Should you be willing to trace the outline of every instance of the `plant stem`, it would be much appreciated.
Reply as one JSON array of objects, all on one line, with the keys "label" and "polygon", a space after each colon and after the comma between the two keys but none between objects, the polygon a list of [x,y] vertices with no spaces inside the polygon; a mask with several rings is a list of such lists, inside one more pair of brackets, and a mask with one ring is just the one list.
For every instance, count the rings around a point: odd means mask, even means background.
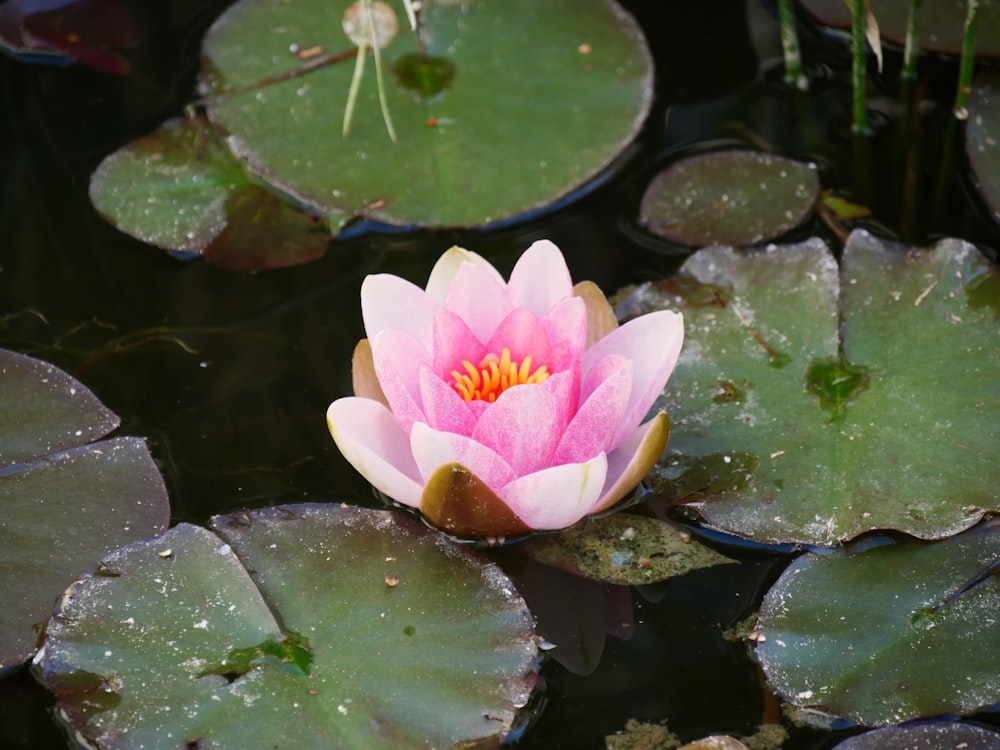
[{"label": "plant stem", "polygon": [[381,45],[374,19],[370,0],[364,0],[364,10],[367,16],[367,23],[370,30],[376,75],[377,88],[380,108],[388,135],[394,144],[397,140],[389,111],[384,80],[381,55]]},{"label": "plant stem", "polygon": [[373,53],[379,102],[384,124],[392,143],[397,140],[389,112],[384,80],[380,49],[383,46],[378,34],[378,29],[376,25],[371,0],[361,0],[362,30],[358,43],[356,65],[349,89],[343,120],[342,137],[348,136],[355,106],[363,74],[367,49],[371,48]]},{"label": "plant stem", "polygon": [[956,118],[962,120],[968,119],[969,114],[967,106],[971,90],[971,83],[975,59],[975,47],[978,24],[979,6],[979,0],[968,0],[967,13],[964,32],[958,84],[953,112]]},{"label": "plant stem", "polygon": [[793,4],[793,0],[778,0],[780,29],[785,65],[784,81],[789,85],[803,91],[808,89],[808,80],[802,70],[800,49],[797,34]]},{"label": "plant stem", "polygon": [[258,80],[237,88],[224,90],[217,93],[207,95],[195,100],[186,106],[187,114],[192,117],[196,108],[202,107],[262,88],[273,85],[305,75],[325,66],[342,62],[357,56],[357,47],[352,47],[348,49],[333,53],[322,54],[309,59],[301,66],[282,73]]},{"label": "plant stem", "polygon": [[416,9],[414,7],[413,0],[403,0],[404,7],[411,30],[415,31],[417,27]]},{"label": "plant stem", "polygon": [[920,47],[920,12],[924,0],[910,0],[910,4],[905,44],[903,65],[901,75],[904,81],[916,79]]},{"label": "plant stem", "polygon": [[865,12],[866,4],[865,0],[854,0],[852,4],[852,45],[853,59],[852,72],[853,108],[852,131],[859,134],[868,134],[866,83],[866,42],[865,33],[866,23]]},{"label": "plant stem", "polygon": [[351,81],[345,106],[342,128],[342,137],[347,137],[349,133],[356,101],[364,71],[367,46],[367,40],[363,36],[357,48],[357,54],[355,68]]}]

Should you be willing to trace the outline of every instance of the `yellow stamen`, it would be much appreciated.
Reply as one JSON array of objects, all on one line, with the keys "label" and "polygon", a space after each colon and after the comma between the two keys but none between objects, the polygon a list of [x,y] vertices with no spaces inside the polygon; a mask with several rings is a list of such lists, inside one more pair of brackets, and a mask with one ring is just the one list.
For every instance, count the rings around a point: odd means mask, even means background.
[{"label": "yellow stamen", "polygon": [[466,372],[454,370],[450,373],[453,379],[452,385],[465,401],[482,400],[493,403],[501,393],[509,388],[518,385],[542,383],[550,376],[546,365],[539,366],[532,372],[532,357],[528,356],[520,364],[512,360],[509,348],[504,346],[499,357],[494,353],[489,353],[482,359],[477,367],[467,360],[462,360],[460,364]]}]

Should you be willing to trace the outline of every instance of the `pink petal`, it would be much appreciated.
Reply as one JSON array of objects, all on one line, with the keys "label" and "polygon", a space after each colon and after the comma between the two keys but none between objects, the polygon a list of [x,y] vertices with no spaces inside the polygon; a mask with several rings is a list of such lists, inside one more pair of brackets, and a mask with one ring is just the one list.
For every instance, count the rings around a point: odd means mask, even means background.
[{"label": "pink petal", "polygon": [[670,430],[670,425],[665,412],[659,412],[654,418],[639,427],[624,440],[608,457],[608,466],[605,486],[598,501],[589,512],[594,513],[608,509],[617,503],[640,482],[658,460],[666,445]]},{"label": "pink petal", "polygon": [[479,264],[492,271],[497,281],[504,285],[504,280],[498,271],[487,261],[477,253],[452,245],[438,260],[432,270],[426,286],[426,293],[439,304],[444,306],[448,291],[462,263],[470,262]]},{"label": "pink petal", "polygon": [[462,263],[457,272],[447,294],[446,307],[463,320],[473,334],[481,341],[488,341],[497,327],[513,308],[505,287],[496,277],[491,270],[477,263]]},{"label": "pink petal", "polygon": [[504,347],[509,347],[512,359],[520,363],[528,356],[532,356],[533,368],[547,364],[551,373],[550,355],[551,351],[548,337],[537,316],[526,308],[515,308],[501,322],[492,336],[486,343],[486,351],[500,355]]},{"label": "pink petal", "polygon": [[378,402],[365,398],[349,397],[332,402],[327,411],[327,423],[334,440],[344,457],[377,489],[401,503],[418,508],[424,486],[410,449],[410,443],[390,411]]},{"label": "pink petal", "polygon": [[582,404],[570,422],[562,436],[555,454],[554,463],[572,463],[588,460],[599,453],[605,452],[617,432],[628,401],[632,383],[632,362],[621,355],[608,355],[595,364],[588,374],[582,390]]},{"label": "pink petal", "polygon": [[417,339],[399,329],[384,329],[370,341],[375,371],[383,393],[392,411],[404,432],[408,434],[414,421],[426,421],[421,404],[422,400],[419,378],[420,367],[430,365],[430,356]]},{"label": "pink petal", "polygon": [[443,308],[438,310],[435,316],[434,329],[433,369],[443,378],[447,378],[453,370],[464,373],[464,369],[461,365],[462,360],[467,360],[475,366],[480,362],[487,352],[485,345],[476,338],[462,319],[457,315],[449,310]]},{"label": "pink petal", "polygon": [[582,356],[587,336],[587,312],[586,303],[580,297],[568,297],[558,301],[540,321],[552,346],[565,342],[569,345],[577,357]]},{"label": "pink petal", "polygon": [[518,476],[537,471],[548,465],[558,442],[561,431],[557,421],[558,409],[552,394],[538,385],[530,384],[510,388],[503,393],[481,415],[472,433],[472,438],[486,446],[504,458]]},{"label": "pink petal", "polygon": [[367,337],[372,340],[380,331],[387,329],[404,330],[424,345],[427,350],[431,351],[434,313],[438,306],[422,289],[399,277],[389,274],[377,274],[366,277],[361,287],[361,303],[363,319]]},{"label": "pink petal", "polygon": [[514,306],[527,308],[540,317],[545,315],[559,300],[572,295],[573,290],[571,277],[562,254],[556,245],[547,240],[541,240],[533,243],[521,256],[513,268],[508,285],[508,291]]},{"label": "pink petal", "polygon": [[420,374],[420,388],[423,411],[428,425],[438,430],[466,435],[470,435],[475,427],[477,417],[450,383],[446,382],[427,368],[422,368]]},{"label": "pink petal", "polygon": [[[556,305],[547,317],[542,322],[553,348],[550,370],[557,372],[564,371],[569,372],[577,383],[581,377],[583,352],[586,335],[586,312],[580,300],[573,298],[567,298]],[[576,410],[578,391],[574,391],[570,408]]]},{"label": "pink petal", "polygon": [[501,489],[499,495],[517,516],[534,529],[560,529],[570,526],[587,514],[599,498],[605,482],[608,461],[604,454],[600,454],[586,463],[557,465],[532,474],[518,478]]},{"label": "pink petal", "polygon": [[509,465],[502,458],[489,448],[466,436],[436,430],[423,423],[415,423],[410,436],[410,448],[420,474],[425,482],[443,465],[453,463],[461,464],[474,474],[489,487],[495,489],[503,486],[514,478],[515,474]]},{"label": "pink petal", "polygon": [[624,355],[633,361],[633,381],[632,392],[620,427],[612,444],[612,449],[616,446],[638,426],[663,388],[678,359],[684,336],[683,318],[680,314],[664,310],[643,315],[630,321],[597,342],[584,353],[583,366],[585,375],[593,365],[605,355],[615,353]]},{"label": "pink petal", "polygon": [[470,410],[477,421],[482,415],[492,404],[486,401],[475,399],[466,403],[467,406]]},{"label": "pink petal", "polygon": [[562,433],[570,421],[577,408],[579,389],[579,379],[572,371],[557,372],[538,386],[548,392],[553,398],[556,409],[553,425],[557,432]]}]

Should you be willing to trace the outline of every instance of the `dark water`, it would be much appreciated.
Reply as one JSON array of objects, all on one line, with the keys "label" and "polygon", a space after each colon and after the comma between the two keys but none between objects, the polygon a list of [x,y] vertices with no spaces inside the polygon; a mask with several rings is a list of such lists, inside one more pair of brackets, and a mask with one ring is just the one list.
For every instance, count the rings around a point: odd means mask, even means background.
[{"label": "dark water", "polygon": [[[806,34],[806,54],[817,82],[808,98],[795,99],[780,83],[775,13],[763,0],[665,4],[651,0],[625,3],[646,30],[658,65],[655,108],[638,142],[615,171],[558,210],[490,230],[390,233],[359,227],[313,265],[252,275],[231,274],[199,261],[183,263],[116,232],[93,213],[86,195],[89,173],[106,154],[174,115],[192,94],[200,36],[227,2],[130,2],[142,36],[134,74],[119,79],[81,68],[46,68],[0,60],[3,109],[0,115],[0,345],[49,360],[76,375],[124,420],[120,433],[147,437],[170,490],[174,521],[206,522],[213,513],[306,500],[375,504],[367,485],[339,455],[324,425],[325,406],[350,391],[349,356],[362,331],[357,291],[365,273],[388,270],[422,284],[436,256],[453,243],[477,250],[505,272],[530,241],[546,236],[563,248],[575,279],[592,278],[606,290],[671,274],[690,252],[647,235],[633,223],[642,189],[656,170],[675,154],[733,142],[762,145],[819,163],[824,183],[870,201],[877,215],[868,226],[891,236],[902,234],[917,241],[948,233],[997,248],[1000,235],[964,188],[962,158],[939,217],[926,210],[932,189],[924,186],[912,205],[901,198],[900,127],[893,111],[896,56],[890,55],[884,81],[873,85],[872,107],[884,112],[860,170],[847,131],[846,51],[822,34]],[[709,733],[750,734],[765,717],[776,721],[776,708],[743,646],[724,641],[720,633],[753,610],[788,558],[736,551],[743,564],[700,573],[640,591],[586,585],[571,598],[564,595],[577,583],[527,581],[556,612],[538,612],[542,623],[579,618],[588,624],[577,651],[579,676],[554,662],[545,668],[544,711],[519,745],[526,748],[597,748],[629,719],[664,721],[687,742]],[[0,748],[65,747],[61,732],[48,716],[49,696],[23,672],[0,682]],[[929,60],[926,96],[946,101],[958,67],[948,61]],[[827,748],[846,735],[794,730],[790,748]],[[600,608],[633,625],[605,636]],[[794,239],[831,232],[815,221],[793,233]],[[932,115],[924,124],[925,137],[939,144],[942,130]],[[930,156],[921,162],[925,186],[933,183],[937,164]],[[588,602],[589,611],[569,612],[569,601]]]}]

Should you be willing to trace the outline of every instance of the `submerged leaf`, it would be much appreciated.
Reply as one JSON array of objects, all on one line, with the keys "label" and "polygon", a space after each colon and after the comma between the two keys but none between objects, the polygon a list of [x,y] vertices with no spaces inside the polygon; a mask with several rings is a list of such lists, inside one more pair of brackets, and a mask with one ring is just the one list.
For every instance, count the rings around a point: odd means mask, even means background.
[{"label": "submerged leaf", "polygon": [[585,520],[557,534],[538,536],[526,540],[515,548],[531,558],[587,578],[622,585],[639,585],[661,581],[699,569],[735,561],[681,533],[679,529],[653,518],[618,513]]},{"label": "submerged leaf", "polygon": [[209,531],[183,523],[160,537],[119,550],[104,561],[103,568],[120,574],[86,577],[71,587],[50,627],[43,665],[44,677],[76,732],[103,746],[158,746],[168,737],[172,748],[194,742],[229,747],[448,748],[461,740],[502,737],[510,729],[517,708],[525,704],[534,681],[536,649],[531,620],[522,600],[500,569],[406,517],[388,512],[328,505],[296,505],[216,517]]},{"label": "submerged leaf", "polygon": [[0,671],[19,664],[34,654],[36,636],[51,612],[53,601],[71,580],[92,567],[110,550],[165,529],[170,515],[166,489],[143,440],[124,437],[89,443],[114,429],[120,421],[81,383],[49,363],[0,349],[0,491],[0,652]]},{"label": "submerged leaf", "polygon": [[656,489],[674,502],[690,503],[712,526],[761,542],[832,545],[873,529],[893,528],[928,539],[947,537],[975,524],[987,510],[1000,510],[1000,492],[993,465],[1000,439],[1000,345],[996,326],[1000,273],[970,244],[948,239],[929,249],[908,251],[855,231],[846,245],[841,269],[821,241],[749,252],[712,247],[694,254],[673,280],[641,288],[627,305],[678,309],[684,312],[687,336],[681,359],[657,407],[666,409],[675,425],[669,446],[653,474]]},{"label": "submerged leaf", "polygon": [[1000,577],[979,575],[1000,557],[1000,524],[995,520],[963,534],[931,544],[908,540],[865,549],[838,550],[826,555],[806,554],[793,563],[765,597],[759,614],[757,655],[771,685],[795,705],[821,708],[866,725],[895,724],[912,718],[950,713],[969,714],[1000,701],[1000,676],[990,655],[1000,650],[1000,624],[995,617],[1000,605]]}]

